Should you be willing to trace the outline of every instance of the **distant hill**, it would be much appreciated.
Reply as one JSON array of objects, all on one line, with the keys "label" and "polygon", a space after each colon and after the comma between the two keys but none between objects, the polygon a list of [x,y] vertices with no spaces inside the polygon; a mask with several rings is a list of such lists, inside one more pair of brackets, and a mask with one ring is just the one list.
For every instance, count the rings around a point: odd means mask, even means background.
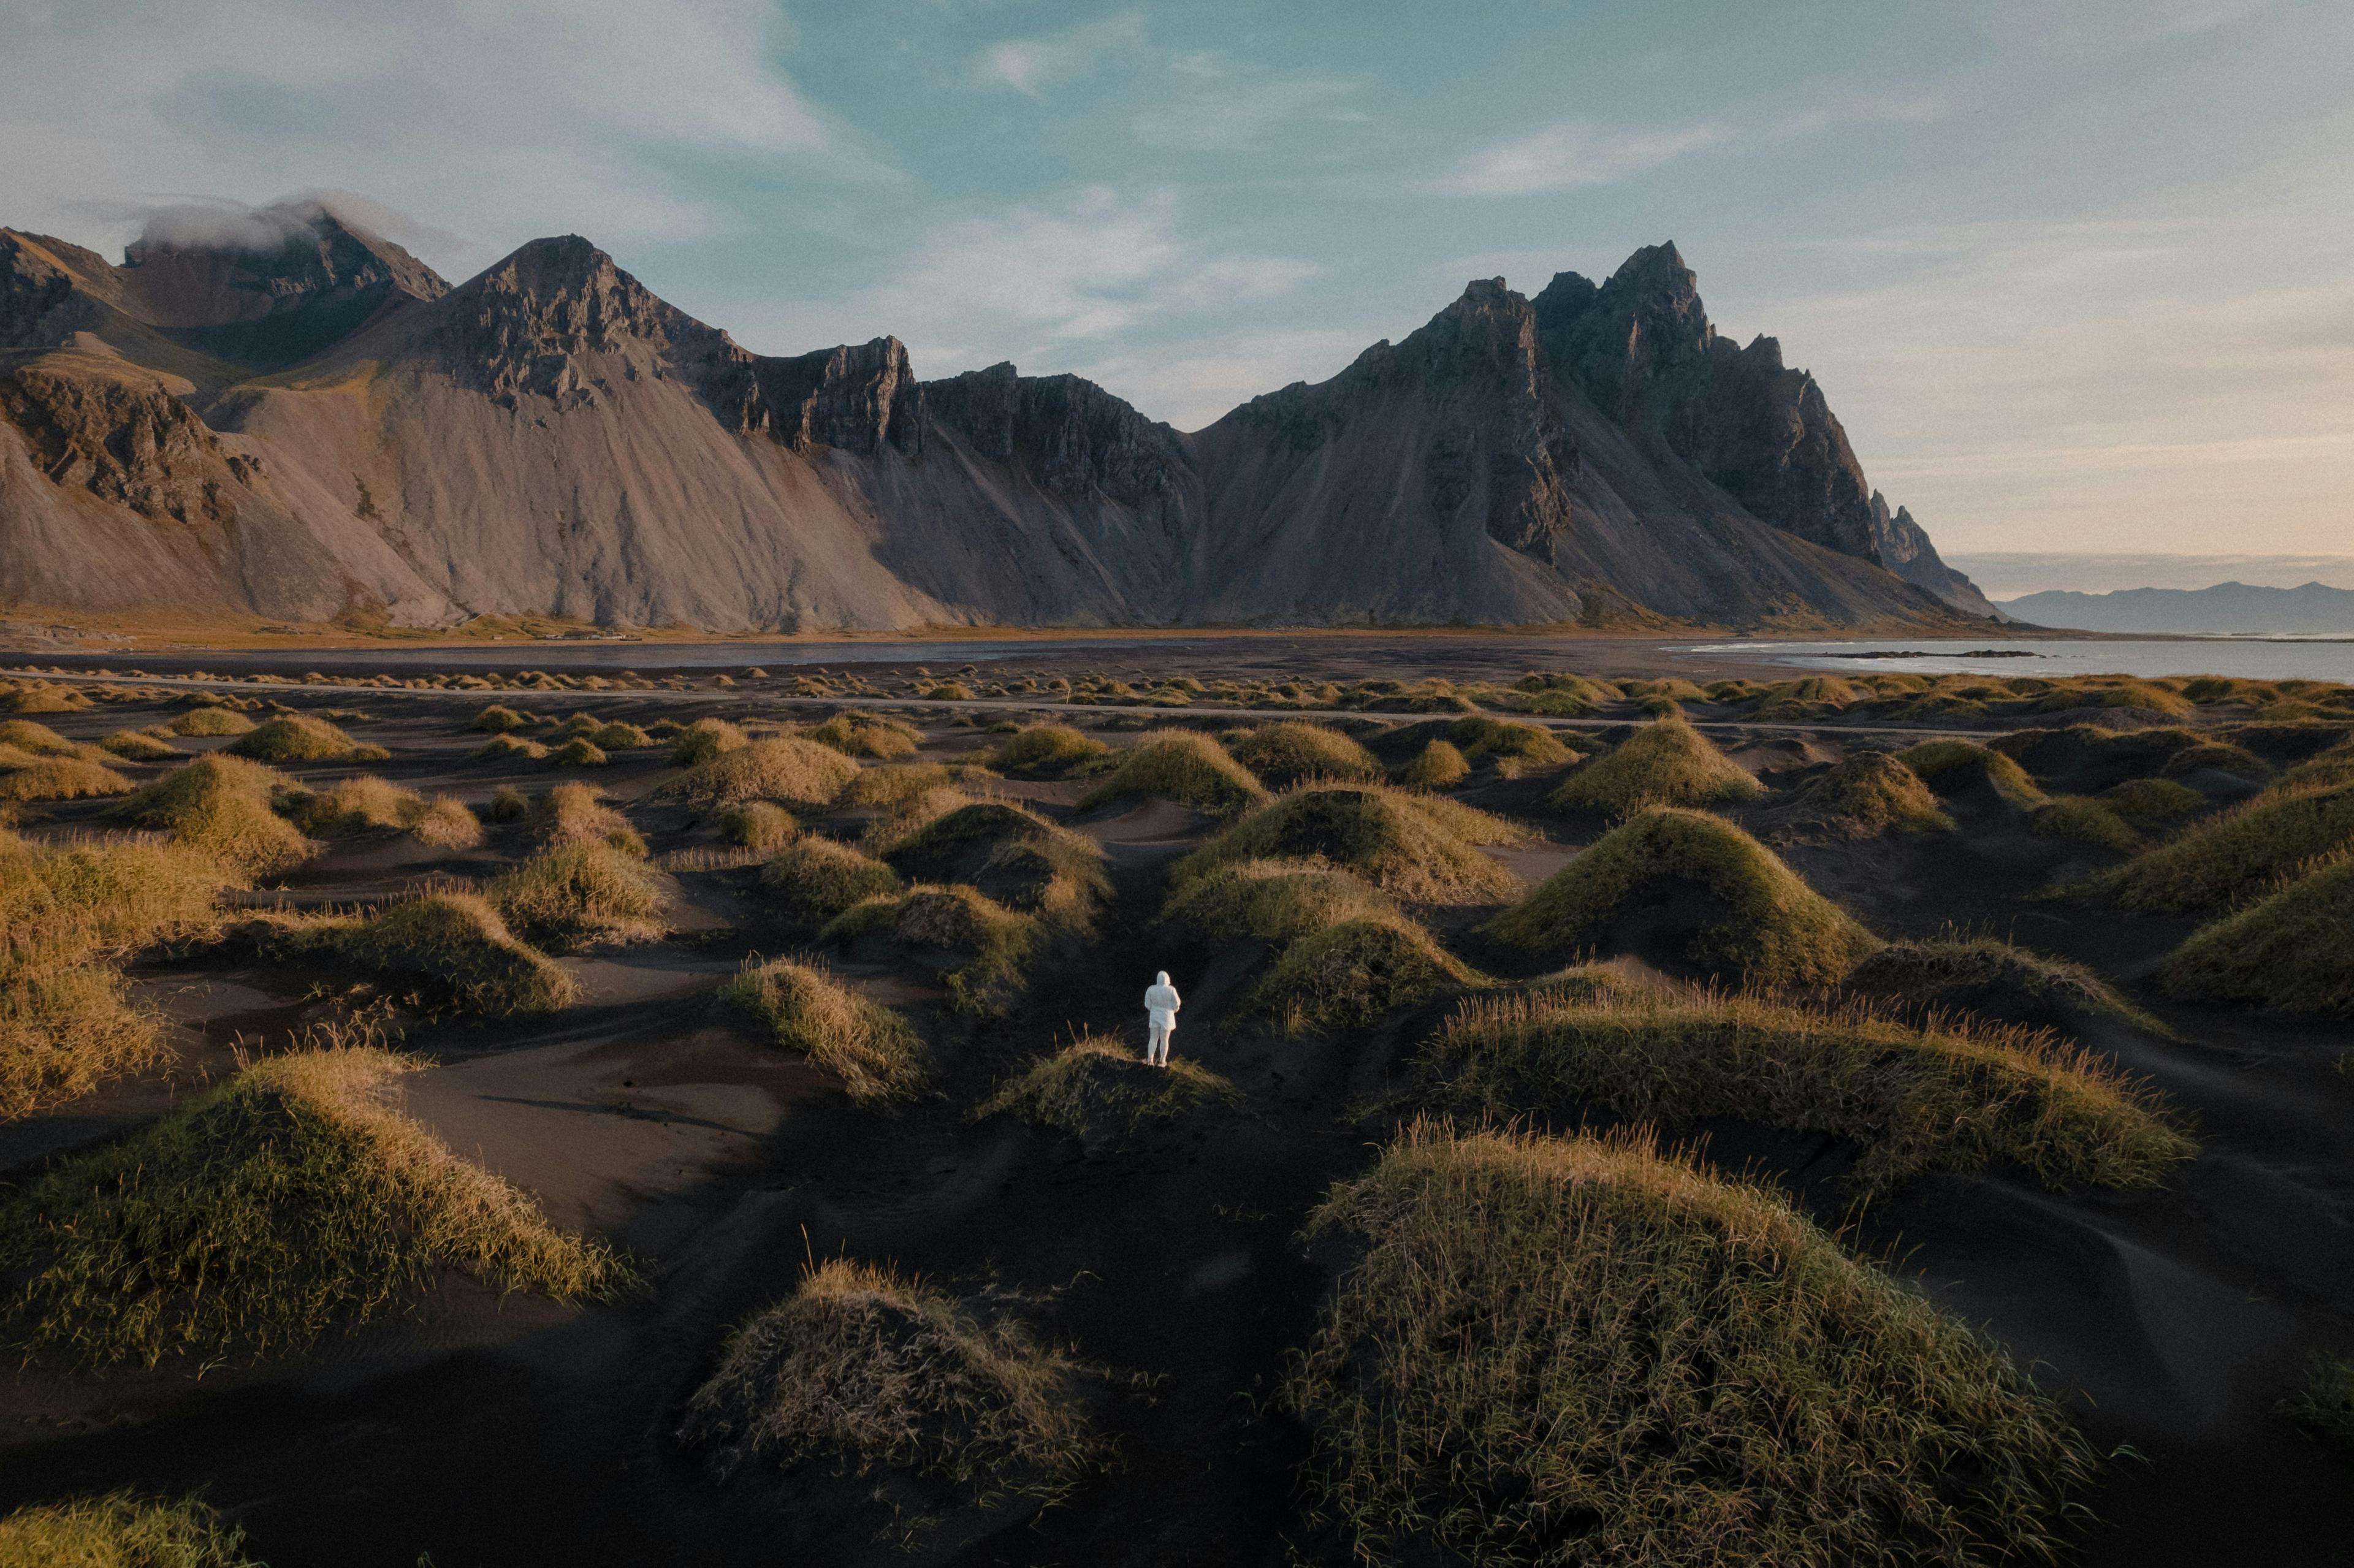
[{"label": "distant hill", "polygon": [[2199,589],[2137,588],[2095,594],[2062,590],[2044,591],[1998,602],[1999,609],[2013,619],[2042,626],[2117,632],[2141,631],[2185,634],[2295,634],[2354,633],[2354,591],[2310,582],[2290,589],[2227,582]]},{"label": "distant hill", "polygon": [[782,358],[754,354],[658,298],[581,238],[539,239],[455,286],[399,248],[315,205],[281,210],[275,249],[141,241],[117,264],[68,242],[0,229],[0,603],[89,611],[162,606],[300,620],[443,626],[479,613],[553,613],[621,624],[781,630],[974,625],[1431,623],[1963,628],[1993,613],[1967,578],[1946,567],[1911,514],[1873,491],[1816,381],[1764,336],[1743,347],[1717,334],[1673,246],[1641,249],[1602,284],[1564,271],[1532,298],[1483,280],[1402,342],[1375,344],[1336,377],[1258,397],[1201,432],[1177,432],[1077,376],[1020,376],[1012,365],[924,382],[893,337]]}]

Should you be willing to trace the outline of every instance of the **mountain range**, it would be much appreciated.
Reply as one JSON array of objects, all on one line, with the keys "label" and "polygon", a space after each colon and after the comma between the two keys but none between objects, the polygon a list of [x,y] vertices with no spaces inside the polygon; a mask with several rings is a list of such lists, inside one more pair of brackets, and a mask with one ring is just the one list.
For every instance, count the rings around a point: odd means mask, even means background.
[{"label": "mountain range", "polygon": [[2199,589],[2133,588],[2097,594],[2050,589],[2003,601],[1999,608],[2014,619],[2044,626],[2106,631],[2191,634],[2309,634],[2354,633],[2354,592],[2310,581],[2294,588],[2252,586],[2233,581]]},{"label": "mountain range", "polygon": [[663,302],[582,238],[536,239],[457,286],[396,245],[321,206],[277,207],[272,242],[134,241],[118,264],[64,240],[0,228],[0,602],[69,612],[156,609],[363,625],[450,626],[474,615],[540,613],[621,625],[785,630],[978,625],[1571,623],[1807,630],[1884,623],[1931,629],[1997,613],[1906,513],[1873,491],[1818,384],[1766,336],[1739,346],[1710,326],[1692,274],[1671,244],[1639,249],[1604,283],[1563,271],[1532,298],[1481,280],[1403,341],[1376,343],[1335,377],[1257,397],[1203,430],[1181,433],[1076,376],[1023,376],[1011,365],[923,382],[895,337],[790,356],[762,356]]}]

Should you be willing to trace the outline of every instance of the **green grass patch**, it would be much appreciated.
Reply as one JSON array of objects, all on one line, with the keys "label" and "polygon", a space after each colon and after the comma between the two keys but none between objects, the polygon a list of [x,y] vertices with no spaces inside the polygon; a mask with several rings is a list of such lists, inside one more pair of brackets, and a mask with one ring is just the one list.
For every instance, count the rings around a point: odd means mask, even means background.
[{"label": "green grass patch", "polygon": [[1949,797],[1981,785],[2004,803],[2025,810],[2044,803],[2046,796],[2020,765],[2009,756],[1968,741],[1942,739],[1921,743],[1897,754],[1895,758],[1925,781],[1940,797]]},{"label": "green grass patch", "polygon": [[1541,885],[1527,899],[1488,922],[1482,931],[1502,944],[1542,958],[1564,961],[1610,941],[1631,927],[1670,946],[1685,962],[1764,987],[1824,986],[1836,981],[1879,942],[1846,913],[1819,895],[1767,849],[1739,828],[1704,812],[1655,807],[1622,823]]},{"label": "green grass patch", "polygon": [[1178,886],[1223,866],[1256,860],[1278,859],[1315,862],[1343,869],[1400,899],[1437,905],[1466,906],[1500,902],[1519,891],[1518,878],[1476,845],[1525,841],[1528,833],[1510,822],[1441,798],[1377,786],[1315,786],[1290,792],[1246,817],[1172,867],[1172,883]]},{"label": "green grass patch", "polygon": [[2343,1448],[2354,1449],[2354,1357],[2324,1355],[2316,1358],[2309,1367],[2305,1386],[2282,1406],[2282,1413],[2310,1432]]},{"label": "green grass patch", "polygon": [[2075,842],[2120,854],[2131,854],[2142,846],[2142,835],[2105,802],[2089,797],[2067,796],[2052,799],[2030,812],[2031,830],[2038,836]]},{"label": "green grass patch", "polygon": [[368,1321],[428,1286],[438,1269],[453,1266],[500,1290],[530,1290],[564,1299],[609,1299],[635,1283],[631,1267],[604,1245],[554,1229],[534,1202],[511,1184],[456,1155],[391,1105],[397,1079],[419,1065],[376,1049],[336,1048],[271,1058],[186,1101],[125,1140],[62,1161],[0,1204],[0,1261],[11,1283],[0,1304],[0,1336],[24,1354],[97,1368],[185,1356],[197,1364],[302,1351],[334,1326]]},{"label": "green grass patch", "polygon": [[2116,817],[2137,831],[2145,833],[2154,832],[2185,816],[2204,810],[2208,803],[2207,797],[2171,778],[2150,778],[2124,780],[2103,790],[2094,798]]},{"label": "green grass patch", "polygon": [[1646,726],[1620,746],[1578,768],[1547,797],[1547,804],[1556,810],[1584,810],[1624,817],[1654,806],[1694,807],[1753,799],[1763,793],[1759,784],[1681,717],[1668,717]]},{"label": "green grass patch", "polygon": [[1400,770],[1399,783],[1407,789],[1426,790],[1446,790],[1460,784],[1470,773],[1469,764],[1459,748],[1445,739],[1433,739]]},{"label": "green grass patch", "polygon": [[2354,844],[2354,783],[2317,789],[2277,786],[2233,808],[2190,823],[2175,837],[2094,878],[2084,890],[2130,908],[2158,912],[2219,914],[2267,895],[2279,881],[2308,863]]},{"label": "green grass patch", "polygon": [[1239,1094],[1226,1078],[1185,1057],[1174,1055],[1165,1067],[1145,1063],[1136,1049],[1111,1037],[1087,1034],[1039,1061],[1000,1086],[974,1113],[977,1118],[1007,1114],[1067,1133],[1091,1150],[1117,1148],[1201,1108],[1238,1104]]},{"label": "green grass patch", "polygon": [[1161,798],[1218,817],[1231,817],[1264,802],[1267,796],[1255,777],[1211,736],[1184,729],[1149,731],[1121,755],[1118,767],[1079,803],[1084,810],[1117,800],[1142,797]]},{"label": "green grass patch", "polygon": [[1385,777],[1381,763],[1365,747],[1344,734],[1324,726],[1299,722],[1284,722],[1226,734],[1220,737],[1230,755],[1271,789],[1284,789],[1310,780],[1377,782]]},{"label": "green grass patch", "polygon": [[2188,1000],[2259,1006],[2291,1012],[2338,1018],[2354,1017],[2354,852],[2344,852],[2283,883],[2275,891],[2199,929],[2167,959],[2158,971],[2159,986],[2170,995]]},{"label": "green grass patch", "polygon": [[[1077,1367],[1009,1319],[983,1323],[942,1291],[882,1268],[837,1258],[811,1267],[791,1297],[755,1317],[732,1335],[716,1369],[689,1402],[679,1435],[684,1443],[708,1450],[722,1476],[748,1460],[785,1469],[822,1462],[876,1478],[894,1472],[947,1492],[945,1500],[988,1508],[1017,1500],[1042,1507],[1062,1502],[1106,1456],[1076,1395]],[[921,1536],[920,1513],[909,1532]]]},{"label": "green grass patch", "polygon": [[1393,919],[1400,916],[1395,903],[1386,895],[1346,871],[1319,862],[1267,859],[1228,863],[1190,879],[1167,901],[1162,918],[1186,927],[1208,942],[1224,943],[1253,938],[1281,944],[1348,921]]},{"label": "green grass patch", "polygon": [[1365,915],[1294,938],[1245,998],[1246,1011],[1275,1021],[1291,1035],[1363,1028],[1394,1010],[1420,1004],[1452,990],[1482,983],[1485,978],[1439,946],[1422,927],[1397,916]]},{"label": "green grass patch", "polygon": [[853,1098],[867,1103],[909,1098],[922,1088],[928,1075],[922,1038],[901,1014],[856,992],[815,966],[784,959],[747,967],[720,989],[720,1000],[755,1018],[776,1042],[840,1078]]},{"label": "green grass patch", "polygon": [[1049,822],[1026,809],[1009,802],[989,801],[960,804],[899,839],[884,857],[900,875],[911,882],[967,883],[1006,907],[1034,913],[1068,930],[1087,932],[1112,892],[1101,849],[1093,841]]},{"label": "green grass patch", "polygon": [[1311,1508],[1364,1563],[1477,1563],[1499,1568],[1742,1568],[1768,1563],[1906,1564],[1929,1561],[1966,1568],[2060,1557],[2073,1497],[2094,1478],[2094,1451],[1996,1344],[1846,1251],[1767,1187],[1725,1181],[1633,1139],[1518,1138],[1418,1125],[1403,1132],[1367,1175],[1337,1186],[1310,1218],[1310,1234],[1352,1242],[1359,1260],[1343,1276],[1285,1388],[1286,1404],[1310,1425],[1315,1447],[1304,1476]]},{"label": "green grass patch", "polygon": [[759,877],[760,891],[788,926],[804,935],[813,934],[851,908],[868,900],[894,896],[902,890],[903,882],[888,864],[832,839],[810,834],[800,839],[763,863]]},{"label": "green grass patch", "polygon": [[1954,832],[1954,821],[1939,809],[1935,793],[1908,766],[1885,754],[1867,753],[1847,758],[1827,772],[1802,784],[1788,802],[1773,812],[1787,829],[1802,834],[1861,840],[1888,834]]}]

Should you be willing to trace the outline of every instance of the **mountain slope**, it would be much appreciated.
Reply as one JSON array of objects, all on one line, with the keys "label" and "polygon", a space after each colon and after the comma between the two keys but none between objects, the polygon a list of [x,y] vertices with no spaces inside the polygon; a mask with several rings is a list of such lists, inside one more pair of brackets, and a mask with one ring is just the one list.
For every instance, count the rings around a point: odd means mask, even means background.
[{"label": "mountain slope", "polygon": [[1982,606],[1904,516],[1872,494],[1809,377],[1716,341],[1673,249],[1643,253],[1600,290],[1565,273],[1536,302],[1485,281],[1398,344],[1378,344],[1333,381],[1270,394],[1188,437],[1076,376],[1022,377],[1009,366],[921,383],[895,338],[790,356],[761,356],[666,303],[577,236],[533,242],[454,289],[398,249],[321,209],[284,209],[267,242],[244,249],[143,240],[119,268],[66,243],[0,230],[0,597],[50,608],[177,608],[435,625],[493,611],[733,630],[1200,622],[1933,624]]},{"label": "mountain slope", "polygon": [[2226,582],[2201,589],[2135,588],[2095,594],[2051,589],[2004,601],[1999,608],[2015,619],[2043,626],[2110,631],[2139,631],[2186,634],[2354,634],[2354,592],[2312,581],[2291,589]]}]

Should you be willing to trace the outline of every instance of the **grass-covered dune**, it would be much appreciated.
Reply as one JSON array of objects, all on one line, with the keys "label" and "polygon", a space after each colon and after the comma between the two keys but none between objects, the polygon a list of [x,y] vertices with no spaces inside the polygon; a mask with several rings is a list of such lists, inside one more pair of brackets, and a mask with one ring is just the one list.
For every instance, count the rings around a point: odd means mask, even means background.
[{"label": "grass-covered dune", "polygon": [[0,1564],[7,1568],[260,1568],[243,1552],[244,1533],[199,1499],[151,1498],[125,1490],[18,1509],[0,1520]]},{"label": "grass-covered dune", "polygon": [[1893,1185],[1928,1169],[1977,1170],[2002,1162],[2026,1169],[2052,1185],[2073,1180],[2122,1188],[2154,1186],[2195,1148],[2139,1086],[2095,1060],[2025,1032],[1902,1023],[1856,1008],[1819,1012],[1747,996],[1684,997],[1618,989],[1567,989],[1468,1000],[1425,1048],[1424,1064],[1444,1086],[1440,1097],[1454,1107],[1502,1117],[1595,1107],[1619,1117],[1677,1125],[1716,1116],[1850,1139],[1861,1146],[1854,1181],[1866,1192]]},{"label": "grass-covered dune", "polygon": [[1546,799],[1553,809],[1590,810],[1623,817],[1654,806],[1696,807],[1754,799],[1763,792],[1759,784],[1681,717],[1668,717],[1645,726],[1618,747],[1574,771]]},{"label": "grass-covered dune", "polygon": [[160,942],[207,934],[217,925],[216,895],[234,876],[207,855],[172,843],[88,840],[61,845],[37,845],[0,828],[0,1121],[13,1120],[83,1094],[107,1079],[148,1065],[160,1052],[159,1020],[130,1003],[117,959]]},{"label": "grass-covered dune", "polygon": [[1212,736],[1193,731],[1173,729],[1148,732],[1119,756],[1118,765],[1079,802],[1084,810],[1135,797],[1161,799],[1218,817],[1231,817],[1263,802],[1267,797],[1257,779]]},{"label": "grass-covered dune", "polygon": [[208,853],[248,876],[265,876],[286,869],[313,855],[321,847],[274,809],[275,800],[294,789],[292,780],[265,766],[235,757],[215,755],[196,758],[133,793],[111,810],[115,816],[133,827],[167,834],[176,842]]},{"label": "grass-covered dune", "polygon": [[1112,893],[1101,850],[1093,841],[1055,825],[1019,804],[985,800],[960,806],[917,828],[882,857],[908,882],[967,883],[1006,906],[1037,914],[1069,930],[1087,931]]},{"label": "grass-covered dune", "polygon": [[1798,788],[1790,800],[1773,810],[1777,832],[1801,836],[1861,839],[1887,834],[1953,832],[1954,821],[1939,809],[1935,794],[1913,769],[1886,754],[1866,753],[1847,758]]},{"label": "grass-covered dune", "polygon": [[184,1355],[197,1362],[301,1351],[334,1326],[357,1324],[403,1305],[442,1267],[456,1267],[499,1289],[534,1291],[564,1299],[608,1299],[635,1283],[630,1266],[603,1245],[556,1229],[520,1190],[455,1155],[390,1103],[396,1079],[419,1065],[376,1049],[339,1047],[267,1059],[182,1104],[131,1138],[61,1162],[0,1203],[0,1267],[9,1284],[0,1300],[0,1340],[25,1355],[97,1368]]},{"label": "grass-covered dune", "polygon": [[1988,1565],[2059,1557],[2072,1498],[2094,1478],[2094,1452],[1998,1347],[1842,1248],[1768,1189],[1721,1180],[1633,1140],[1465,1135],[1425,1124],[1406,1129],[1366,1175],[1336,1187],[1310,1218],[1310,1234],[1345,1241],[1356,1251],[1284,1392],[1314,1437],[1305,1484],[1311,1507],[1360,1563],[1479,1563],[1499,1568],[1746,1568],[1767,1563]]},{"label": "grass-covered dune", "polygon": [[1288,721],[1228,734],[1220,737],[1230,754],[1269,789],[1282,789],[1313,779],[1362,782],[1380,781],[1385,775],[1380,761],[1360,743],[1327,726]]},{"label": "grass-covered dune", "polygon": [[1168,901],[1162,916],[1208,942],[1228,942],[1252,938],[1280,944],[1351,920],[1392,918],[1400,913],[1394,900],[1350,872],[1314,861],[1257,859],[1228,863],[1188,879]]},{"label": "grass-covered dune", "polygon": [[764,900],[784,925],[800,935],[813,935],[840,915],[868,900],[896,895],[904,885],[890,865],[837,841],[813,834],[801,837],[764,863],[758,876]]},{"label": "grass-covered dune", "polygon": [[1235,1103],[1240,1097],[1229,1081],[1179,1051],[1164,1067],[1145,1063],[1137,1048],[1108,1036],[1087,1034],[1038,1061],[999,1086],[974,1113],[977,1118],[1007,1114],[1067,1133],[1091,1150],[1109,1149],[1204,1107]]},{"label": "grass-covered dune", "polygon": [[1066,725],[1035,724],[1023,726],[999,746],[991,759],[992,765],[1004,771],[1060,774],[1109,755],[1111,748],[1102,741]]},{"label": "grass-covered dune", "polygon": [[645,842],[620,810],[606,803],[597,789],[574,780],[557,784],[530,802],[524,821],[527,837],[540,844],[552,847],[585,842],[599,842],[638,857],[646,854]]},{"label": "grass-covered dune", "polygon": [[1275,1020],[1289,1034],[1363,1027],[1394,1009],[1419,1004],[1452,990],[1481,983],[1483,977],[1437,943],[1422,927],[1397,915],[1363,915],[1316,929],[1289,942],[1245,998],[1248,1011]]},{"label": "grass-covered dune", "polygon": [[513,931],[493,902],[472,893],[444,889],[413,894],[370,914],[268,915],[251,924],[247,933],[262,955],[285,963],[345,969],[391,988],[428,1008],[496,1017],[558,1012],[577,1000],[578,987],[567,971]]},{"label": "grass-covered dune", "polygon": [[274,717],[241,735],[227,748],[231,754],[268,764],[294,762],[381,761],[391,755],[384,748],[358,741],[329,720],[296,712]]},{"label": "grass-covered dune", "polygon": [[720,1000],[758,1022],[776,1043],[840,1077],[852,1098],[871,1102],[907,1098],[921,1089],[927,1078],[926,1053],[921,1038],[902,1015],[857,993],[814,965],[781,959],[747,967],[720,989]]},{"label": "grass-covered dune", "polygon": [[780,736],[753,740],[697,763],[662,786],[658,793],[722,807],[753,800],[770,800],[790,806],[823,807],[837,800],[858,774],[859,764],[838,749],[800,736]]},{"label": "grass-covered dune", "polygon": [[1653,807],[1618,826],[1481,929],[1497,942],[1543,959],[1567,959],[1610,940],[1624,928],[1642,927],[1646,939],[1671,947],[1685,962],[1766,987],[1825,986],[1841,978],[1878,941],[1844,911],[1818,894],[1766,848],[1737,827],[1705,812]]},{"label": "grass-covered dune", "polygon": [[993,1016],[1010,1010],[1026,990],[1034,964],[1046,945],[1048,932],[1039,917],[1004,907],[972,887],[957,885],[917,885],[895,895],[875,897],[854,906],[821,930],[822,941],[848,945],[880,940],[938,967],[955,1011],[973,1016]]},{"label": "grass-covered dune", "polygon": [[2279,785],[2226,811],[2192,822],[2173,838],[2094,878],[2083,891],[2133,909],[2168,913],[2216,914],[2260,897],[2306,863],[2354,845],[2354,781],[2325,786]]},{"label": "grass-covered dune", "polygon": [[1968,792],[1983,792],[2000,803],[2023,810],[2043,804],[2047,797],[2019,762],[2001,752],[1962,739],[1939,739],[1921,743],[1896,754],[1895,759],[1925,782],[1939,797],[1957,797]]},{"label": "grass-covered dune", "polygon": [[913,755],[918,747],[922,733],[913,725],[897,717],[853,709],[844,711],[807,730],[807,738],[852,757],[888,760]]},{"label": "grass-covered dune", "polygon": [[1436,905],[1475,905],[1499,902],[1519,890],[1517,878],[1476,845],[1521,842],[1527,833],[1510,822],[1449,800],[1397,789],[1369,786],[1311,786],[1288,793],[1240,821],[1174,866],[1172,878],[1178,887],[1219,868],[1252,860],[1284,859],[1316,862],[1344,869],[1398,898]]},{"label": "grass-covered dune", "polygon": [[1104,1451],[1076,1391],[1077,1367],[1011,1319],[984,1323],[941,1290],[883,1268],[837,1257],[811,1268],[792,1295],[738,1329],[685,1411],[678,1436],[705,1454],[722,1476],[748,1462],[783,1469],[820,1463],[876,1478],[894,1473],[943,1493],[926,1501],[988,1507],[1013,1500],[1043,1507],[1061,1501],[1102,1461]]},{"label": "grass-covered dune", "polygon": [[2338,1018],[2354,1017],[2354,851],[2345,852],[2285,882],[2275,891],[2198,930],[2166,959],[2158,973],[2159,986],[2171,995],[2188,1000],[2253,1005],[2292,1012]]},{"label": "grass-covered dune", "polygon": [[557,843],[492,883],[488,896],[510,927],[528,939],[566,951],[582,951],[601,945],[652,941],[664,935],[669,895],[642,861],[600,840]]},{"label": "grass-covered dune", "polygon": [[1844,980],[1846,989],[1915,1016],[1969,1014],[1994,1022],[2076,1032],[2090,1019],[2107,1016],[2163,1035],[2169,1032],[2086,967],[1990,938],[1955,937],[1893,942],[1864,958]]}]

